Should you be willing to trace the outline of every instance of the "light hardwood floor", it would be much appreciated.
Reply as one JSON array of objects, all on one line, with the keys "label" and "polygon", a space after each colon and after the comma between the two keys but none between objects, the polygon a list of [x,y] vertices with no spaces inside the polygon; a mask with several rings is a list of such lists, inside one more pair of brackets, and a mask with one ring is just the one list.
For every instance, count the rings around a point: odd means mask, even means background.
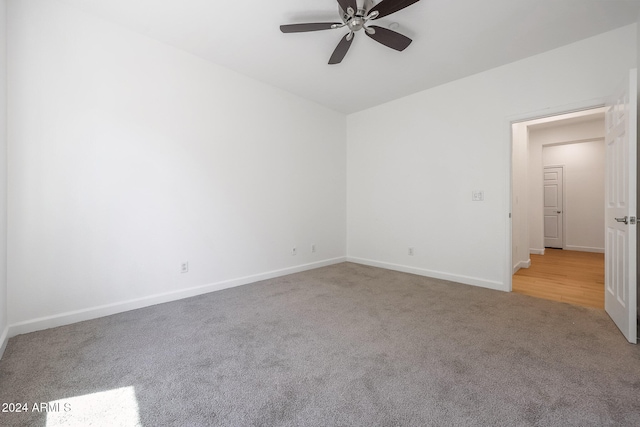
[{"label": "light hardwood floor", "polygon": [[604,305],[604,254],[553,249],[545,249],[545,255],[531,255],[531,266],[527,269],[520,269],[513,277],[512,291],[536,297],[603,309]]}]

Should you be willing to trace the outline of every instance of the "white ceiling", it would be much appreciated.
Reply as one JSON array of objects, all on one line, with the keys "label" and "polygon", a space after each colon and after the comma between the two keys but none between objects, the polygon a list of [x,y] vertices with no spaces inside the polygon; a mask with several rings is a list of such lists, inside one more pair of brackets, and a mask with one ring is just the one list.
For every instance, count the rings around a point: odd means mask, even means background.
[{"label": "white ceiling", "polygon": [[634,0],[423,0],[397,13],[376,21],[376,25],[387,26],[394,21],[400,24],[398,31],[412,38],[414,42],[403,52],[397,52],[379,44],[359,31],[343,63],[329,66],[327,62],[339,40],[347,31],[342,29],[284,35],[279,30],[280,23],[339,22],[336,0],[126,0],[58,0],[216,63],[344,113],[351,113],[536,54],[635,22],[640,8],[640,1]]}]

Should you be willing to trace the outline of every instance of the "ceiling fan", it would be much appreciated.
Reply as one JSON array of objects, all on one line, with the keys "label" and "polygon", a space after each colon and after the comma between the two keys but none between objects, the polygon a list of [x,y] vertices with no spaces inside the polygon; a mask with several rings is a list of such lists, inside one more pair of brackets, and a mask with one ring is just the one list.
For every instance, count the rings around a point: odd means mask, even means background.
[{"label": "ceiling fan", "polygon": [[405,36],[389,29],[374,25],[367,25],[369,21],[384,17],[403,9],[415,3],[420,0],[383,0],[373,6],[373,0],[363,0],[361,9],[357,6],[357,0],[337,0],[342,23],[308,23],[281,25],[280,30],[284,33],[306,32],[341,28],[348,27],[349,31],[340,41],[329,60],[329,64],[337,64],[341,62],[347,53],[357,31],[364,29],[366,35],[380,43],[395,50],[402,51],[408,47],[412,40]]}]

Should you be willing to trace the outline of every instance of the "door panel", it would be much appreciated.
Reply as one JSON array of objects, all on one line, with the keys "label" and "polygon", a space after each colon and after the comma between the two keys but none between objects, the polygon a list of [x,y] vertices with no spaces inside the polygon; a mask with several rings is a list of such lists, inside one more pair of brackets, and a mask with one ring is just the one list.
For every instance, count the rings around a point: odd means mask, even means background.
[{"label": "door panel", "polygon": [[[544,194],[545,208],[549,207],[550,208],[557,208],[559,203],[558,198],[558,191],[557,184],[552,185],[545,185]],[[545,176],[551,175],[553,174],[545,174]]]},{"label": "door panel", "polygon": [[606,149],[606,175],[605,216],[606,228],[605,251],[605,309],[626,338],[633,343],[637,343],[636,298],[636,254],[636,203],[637,145],[636,136],[637,86],[636,71],[632,70],[622,89],[608,104],[605,139]]},{"label": "door panel", "polygon": [[544,221],[545,239],[559,239],[558,226],[558,222],[557,215],[553,215],[551,216],[545,216]]}]

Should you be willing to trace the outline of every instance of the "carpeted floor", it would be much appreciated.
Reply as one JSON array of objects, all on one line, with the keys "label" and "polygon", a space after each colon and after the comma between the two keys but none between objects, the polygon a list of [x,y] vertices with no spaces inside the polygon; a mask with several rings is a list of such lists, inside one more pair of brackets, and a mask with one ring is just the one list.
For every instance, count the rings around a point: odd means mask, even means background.
[{"label": "carpeted floor", "polygon": [[[345,263],[174,302],[12,338],[0,365],[0,403],[28,403],[28,412],[0,414],[0,426],[50,426],[57,425],[230,426],[452,426],[493,425],[516,426],[640,426],[640,348],[627,343],[604,311],[353,264]],[[49,413],[33,411],[33,403],[48,402]]]}]

